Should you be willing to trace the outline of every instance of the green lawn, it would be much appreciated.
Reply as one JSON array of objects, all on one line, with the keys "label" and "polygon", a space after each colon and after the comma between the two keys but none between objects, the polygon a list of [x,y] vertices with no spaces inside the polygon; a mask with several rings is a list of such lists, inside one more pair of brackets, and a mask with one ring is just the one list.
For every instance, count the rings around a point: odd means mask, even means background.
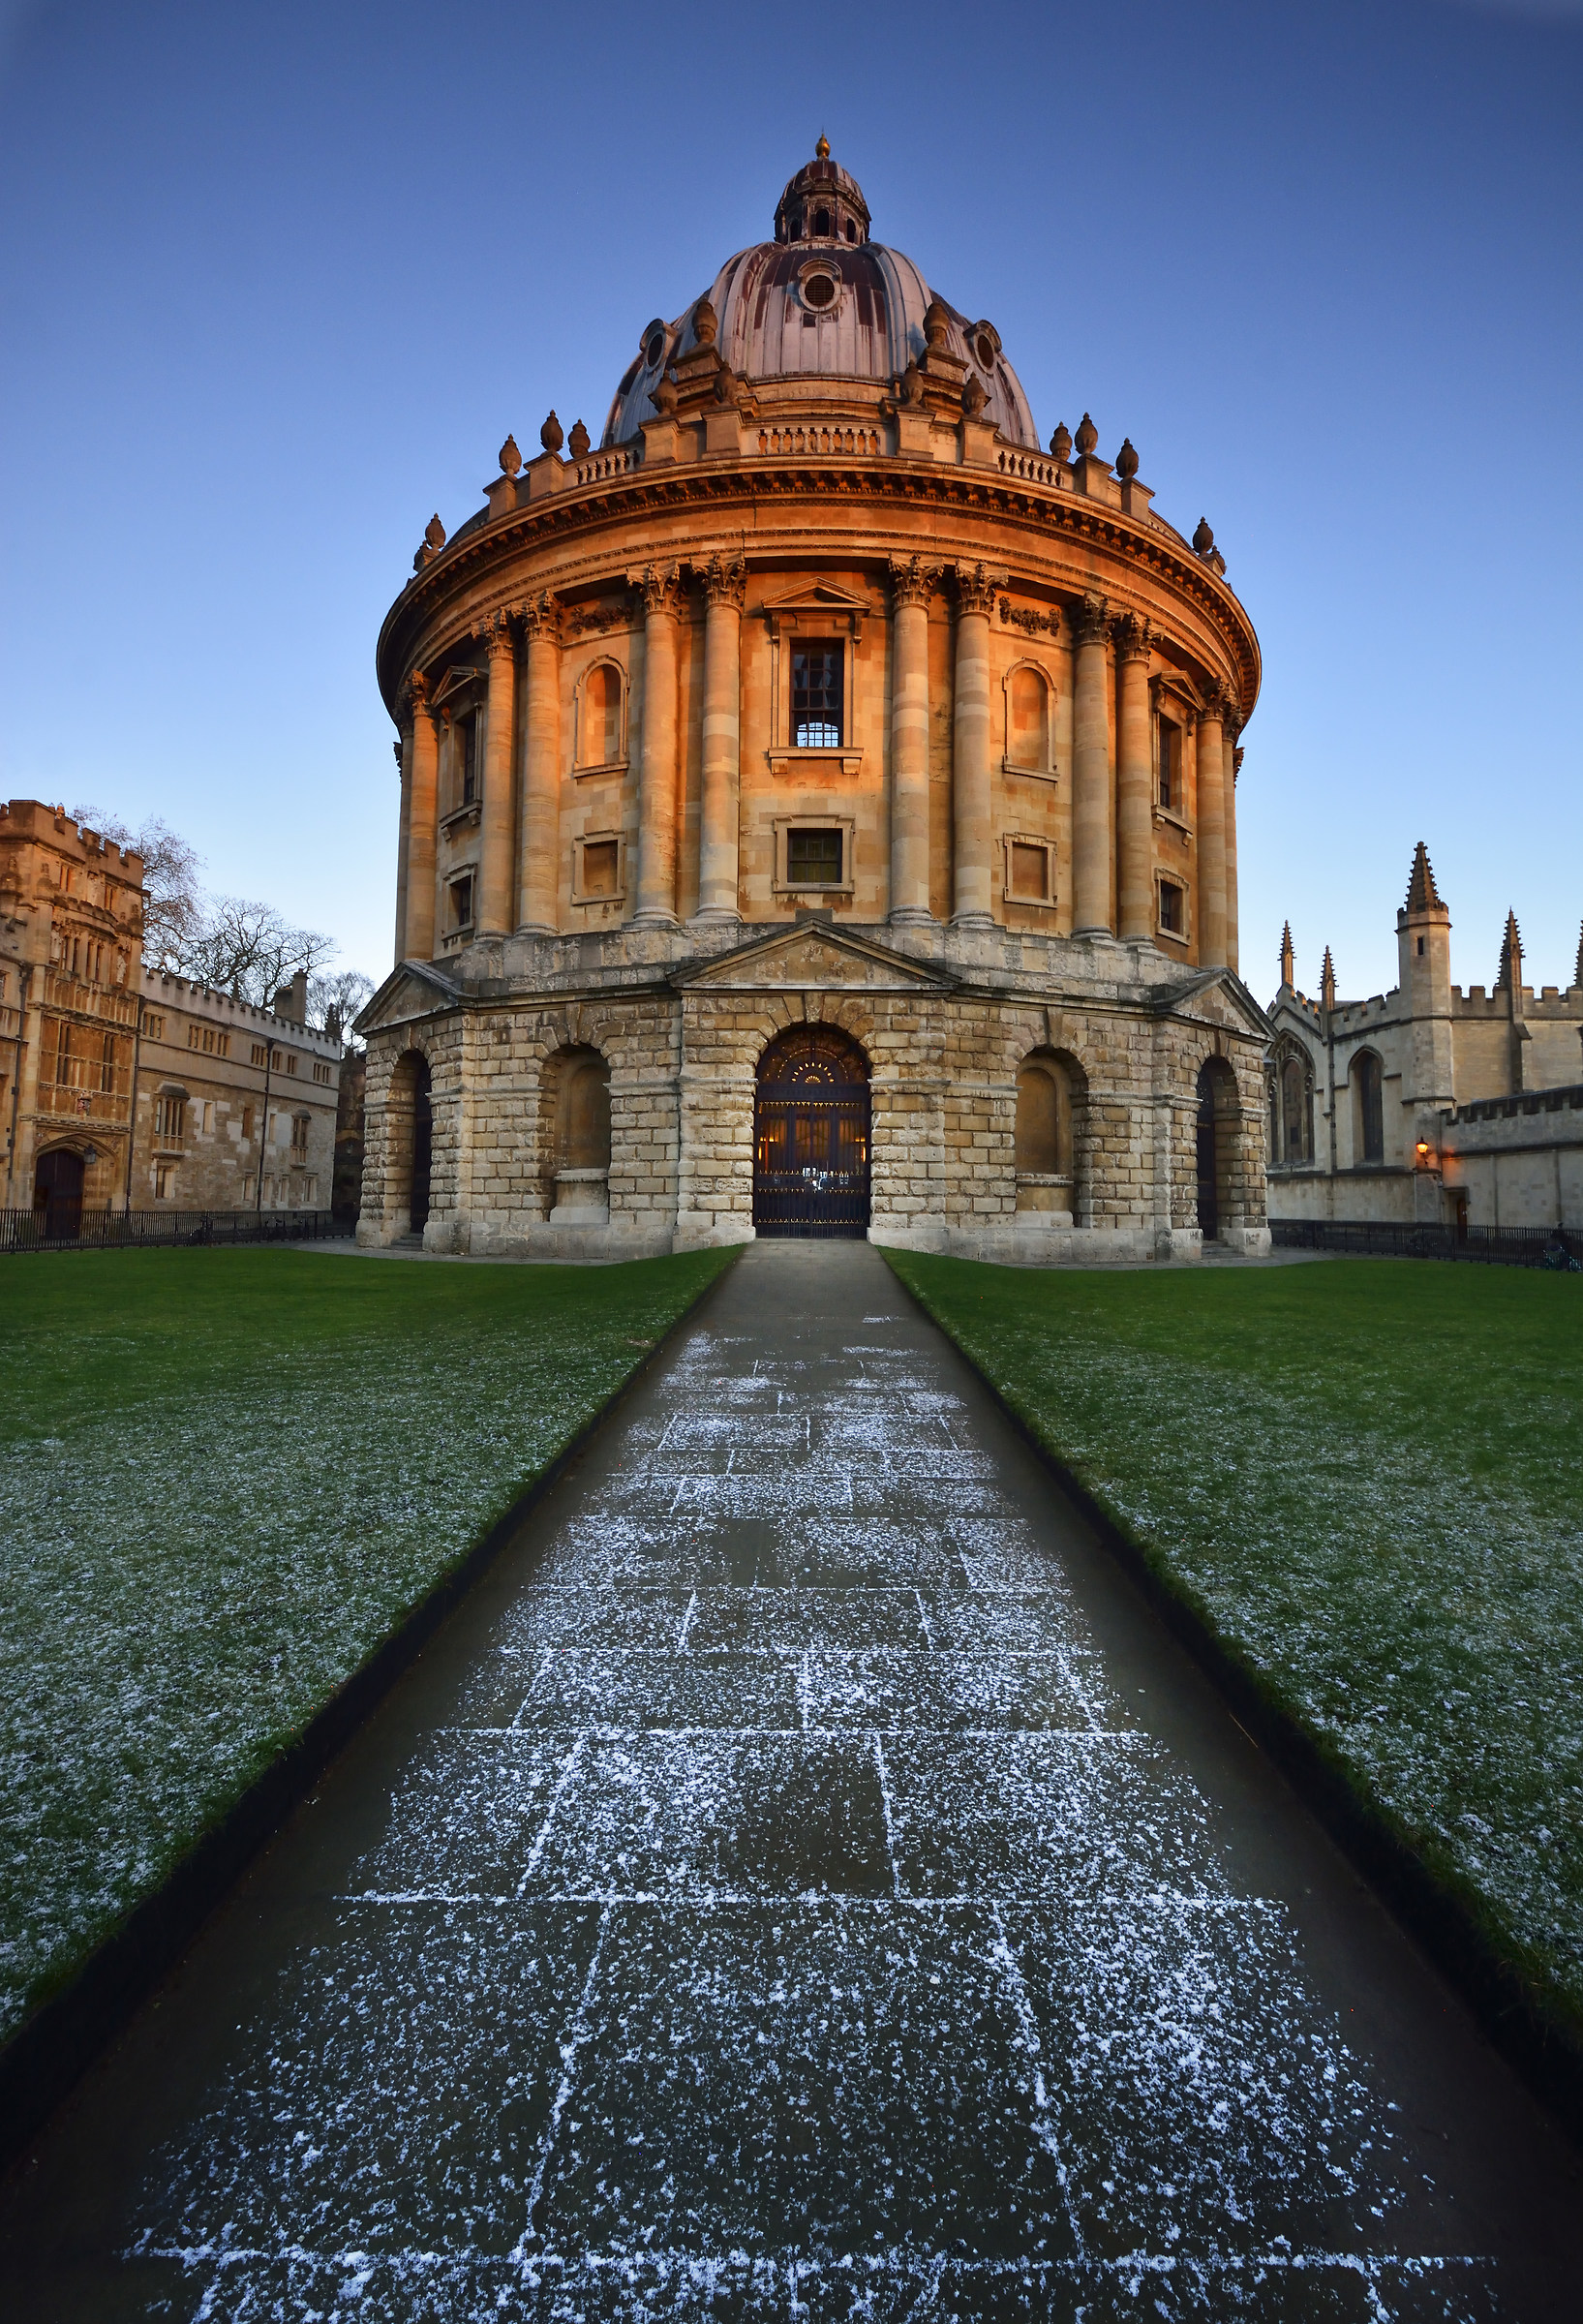
[{"label": "green lawn", "polygon": [[0,2029],[3,2035],[167,1869],[614,1390],[727,1260],[718,1252],[594,1269],[422,1264],[271,1249],[61,1254],[0,1260],[5,1389],[0,1418]]},{"label": "green lawn", "polygon": [[1034,1271],[891,1252],[891,1263],[992,1383],[1277,1699],[1295,1715],[1442,1878],[1457,1887],[1545,2004],[1583,2028],[1583,1280],[1528,1270],[1370,1259],[1245,1270]]}]

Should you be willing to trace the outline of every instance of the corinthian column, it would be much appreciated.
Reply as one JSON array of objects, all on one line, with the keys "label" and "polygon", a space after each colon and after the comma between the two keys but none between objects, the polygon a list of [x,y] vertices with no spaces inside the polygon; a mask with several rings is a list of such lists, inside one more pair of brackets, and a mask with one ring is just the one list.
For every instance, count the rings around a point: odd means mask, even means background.
[{"label": "corinthian column", "polygon": [[438,791],[438,731],[429,705],[428,683],[421,672],[413,672],[408,683],[411,724],[410,798],[409,802],[405,930],[405,957],[426,963],[434,957]]},{"label": "corinthian column", "polygon": [[676,921],[677,756],[677,701],[676,657],[677,580],[674,566],[657,573],[650,566],[639,585],[645,605],[645,657],[639,801],[639,843],[635,925],[671,926]]},{"label": "corinthian column", "polygon": [[994,588],[980,566],[972,571],[957,568],[958,616],[954,689],[954,924],[991,926],[991,840],[989,621]]},{"label": "corinthian column", "polygon": [[548,935],[557,933],[560,862],[560,603],[546,591],[522,609],[527,656],[523,801],[517,878],[518,933]]},{"label": "corinthian column", "polygon": [[1104,599],[1090,595],[1077,610],[1074,621],[1077,648],[1074,698],[1073,933],[1094,935],[1113,933],[1111,912],[1111,841],[1110,746],[1108,708],[1107,611]]},{"label": "corinthian column", "polygon": [[514,880],[513,846],[514,803],[513,751],[515,721],[515,652],[508,617],[502,611],[493,616],[478,636],[487,656],[488,677],[477,922],[479,934],[508,933],[511,929]]},{"label": "corinthian column", "polygon": [[1227,911],[1227,964],[1235,972],[1238,968],[1238,899],[1236,835],[1236,780],[1243,754],[1235,745],[1236,726],[1233,718],[1228,718],[1224,729],[1224,780],[1223,784]]},{"label": "corinthian column", "polygon": [[892,719],[890,920],[896,924],[927,923],[929,919],[928,604],[940,570],[914,560],[891,564],[894,608]]},{"label": "corinthian column", "polygon": [[1225,725],[1227,699],[1223,689],[1215,687],[1199,720],[1197,758],[1198,792],[1197,824],[1199,878],[1199,928],[1198,960],[1200,967],[1228,966],[1227,871],[1225,791]]},{"label": "corinthian column", "polygon": [[411,817],[412,733],[412,714],[410,694],[404,689],[398,705],[400,736],[394,747],[399,772],[400,795],[395,937],[395,962],[398,965],[407,956],[407,908]]},{"label": "corinthian column", "polygon": [[702,751],[702,811],[697,919],[702,922],[734,923],[739,920],[739,826],[741,622],[745,594],[745,566],[741,559],[724,565],[713,559],[704,576],[706,614]]},{"label": "corinthian column", "polygon": [[1149,626],[1130,613],[1117,620],[1113,633],[1120,679],[1117,765],[1118,875],[1119,933],[1124,938],[1147,938],[1153,933],[1151,779],[1152,775],[1148,693]]}]

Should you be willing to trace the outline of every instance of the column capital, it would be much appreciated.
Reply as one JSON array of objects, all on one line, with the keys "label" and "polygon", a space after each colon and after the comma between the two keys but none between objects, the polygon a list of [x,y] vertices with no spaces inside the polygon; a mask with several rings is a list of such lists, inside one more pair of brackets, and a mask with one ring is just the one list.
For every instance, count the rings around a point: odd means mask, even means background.
[{"label": "column capital", "polygon": [[553,592],[546,590],[513,609],[522,623],[525,635],[530,639],[541,638],[558,643],[560,639],[563,608],[559,599]]},{"label": "column capital", "polygon": [[474,632],[475,641],[491,658],[514,653],[514,643],[511,632],[511,619],[509,609],[501,608],[483,618]]},{"label": "column capital", "polygon": [[938,585],[943,567],[936,564],[927,564],[915,556],[907,560],[891,559],[889,570],[894,602],[898,609],[906,605],[927,605]]},{"label": "column capital", "polygon": [[406,778],[404,743],[400,738],[392,738],[392,749],[399,776]]},{"label": "column capital", "polygon": [[679,568],[673,564],[656,569],[654,566],[646,566],[641,574],[630,576],[631,584],[641,597],[647,620],[661,615],[674,619],[678,609]]},{"label": "column capital", "polygon": [[402,688],[398,699],[398,711],[400,722],[410,732],[418,714],[429,708],[429,688],[427,678],[421,670],[415,670],[409,675]]},{"label": "column capital", "polygon": [[1200,716],[1202,719],[1220,722],[1224,726],[1232,725],[1234,714],[1234,699],[1223,684],[1217,681],[1206,689],[1203,706]]},{"label": "column capital", "polygon": [[970,567],[959,565],[955,569],[955,584],[959,610],[964,614],[980,614],[987,617],[991,613],[997,593],[1005,584],[1005,575],[989,575],[983,563]]},{"label": "column capital", "polygon": [[1110,617],[1107,599],[1090,591],[1072,611],[1071,618],[1076,643],[1081,647],[1104,643],[1109,632]]},{"label": "column capital", "polygon": [[746,596],[746,564],[741,556],[722,560],[717,556],[712,556],[707,566],[700,570],[699,579],[708,606],[732,606],[740,613],[744,610]]},{"label": "column capital", "polygon": [[1115,618],[1111,631],[1118,657],[1124,661],[1148,660],[1152,643],[1152,627],[1147,620],[1128,611]]}]

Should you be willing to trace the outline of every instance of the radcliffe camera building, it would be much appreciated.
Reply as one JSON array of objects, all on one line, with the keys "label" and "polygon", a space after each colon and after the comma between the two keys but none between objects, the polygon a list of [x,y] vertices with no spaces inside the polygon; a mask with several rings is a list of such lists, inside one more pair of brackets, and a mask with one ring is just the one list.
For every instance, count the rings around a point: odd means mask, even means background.
[{"label": "radcliffe camera building", "polygon": [[378,678],[401,737],[396,967],[358,1021],[370,1043],[361,1237],[454,1250],[633,1255],[781,1232],[841,1233],[986,1256],[1151,1256],[1264,1247],[1265,1018],[1237,976],[1236,741],[1258,698],[1260,649],[1205,524],[1189,539],[1156,513],[1130,443],[1106,459],[1089,418],[1043,445],[995,325],[946,304],[908,258],[872,240],[864,194],[823,142],[782,193],[771,239],[738,253],[677,319],[645,324],[598,444],[551,416],[527,466],[509,438],[481,507],[448,537],[436,517],[379,638]]}]

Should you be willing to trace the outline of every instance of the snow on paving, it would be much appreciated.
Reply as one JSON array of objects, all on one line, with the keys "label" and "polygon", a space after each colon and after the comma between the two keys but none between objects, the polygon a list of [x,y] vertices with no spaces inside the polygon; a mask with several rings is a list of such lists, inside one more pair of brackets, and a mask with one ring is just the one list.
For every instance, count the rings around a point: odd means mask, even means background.
[{"label": "snow on paving", "polygon": [[457,1721],[418,1749],[325,1942],[301,1945],[203,2116],[149,2173],[135,2248],[151,2312],[192,2318],[468,2318],[1158,2316],[1481,2318],[1495,2311],[1479,2262],[1400,2251],[1390,2232],[1404,2182],[1390,2114],[1305,1983],[1283,1909],[1232,1888],[1194,1784],[1118,1700],[1055,1566],[1012,1504],[928,1356],[876,1317],[838,1361],[769,1361],[749,1342],[695,1333],[624,1438],[616,1472],[584,1488],[473,1673]]}]

